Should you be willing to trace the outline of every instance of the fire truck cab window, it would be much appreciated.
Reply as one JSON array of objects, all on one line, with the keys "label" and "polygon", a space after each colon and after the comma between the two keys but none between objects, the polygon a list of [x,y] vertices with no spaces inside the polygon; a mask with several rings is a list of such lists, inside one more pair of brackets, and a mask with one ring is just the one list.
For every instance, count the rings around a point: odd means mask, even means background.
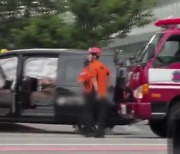
[{"label": "fire truck cab window", "polygon": [[147,63],[153,56],[151,55],[154,55],[154,48],[158,45],[161,40],[161,39],[163,36],[163,34],[161,33],[157,33],[159,34],[154,35],[147,44],[145,48],[140,52],[137,58],[140,63]]},{"label": "fire truck cab window", "polygon": [[167,66],[168,65],[173,63],[180,62],[180,36],[173,36],[171,37],[167,40],[159,53],[159,54],[156,59],[155,62],[154,66],[157,67]]}]

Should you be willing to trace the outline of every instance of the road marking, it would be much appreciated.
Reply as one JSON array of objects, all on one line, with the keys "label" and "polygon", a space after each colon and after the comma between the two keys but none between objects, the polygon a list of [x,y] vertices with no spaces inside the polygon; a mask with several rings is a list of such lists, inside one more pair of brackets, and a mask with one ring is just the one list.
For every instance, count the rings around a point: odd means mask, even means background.
[{"label": "road marking", "polygon": [[48,144],[34,143],[30,143],[24,144],[18,143],[20,144],[0,144],[0,146],[167,146],[167,144],[150,144],[152,143],[148,144],[140,144],[142,143],[134,144]]},{"label": "road marking", "polygon": [[33,143],[26,143],[22,144],[18,143],[20,144],[0,144],[0,152],[3,151],[43,151],[41,152],[48,151],[61,151],[59,152],[66,151],[82,152],[85,151],[162,151],[167,151],[167,144],[150,144],[152,143],[146,144],[139,144],[141,143],[135,144],[51,144]]},{"label": "road marking", "polygon": [[42,147],[41,146],[37,147],[32,146],[26,147],[14,147],[0,146],[0,151],[37,151],[35,152],[40,151],[79,151],[77,152],[84,151],[157,151],[167,151],[167,147],[165,146],[157,146],[159,147],[149,146],[151,147],[145,146],[147,147],[137,146],[133,147],[129,146],[116,147],[112,146],[107,147],[91,146],[81,146],[67,147],[69,146],[55,147],[50,146]]}]

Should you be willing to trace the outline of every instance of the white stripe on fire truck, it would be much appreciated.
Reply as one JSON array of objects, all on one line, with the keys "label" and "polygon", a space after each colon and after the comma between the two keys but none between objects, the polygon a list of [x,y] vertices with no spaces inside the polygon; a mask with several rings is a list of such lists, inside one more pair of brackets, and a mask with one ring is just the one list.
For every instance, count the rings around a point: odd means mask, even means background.
[{"label": "white stripe on fire truck", "polygon": [[160,85],[150,85],[149,88],[152,89],[180,89],[180,86],[174,86]]},{"label": "white stripe on fire truck", "polygon": [[165,82],[161,81],[163,82],[157,81],[159,82],[148,82],[151,84],[157,84],[170,85],[180,85],[179,81],[178,83],[176,82],[174,82],[170,81],[172,82]]}]

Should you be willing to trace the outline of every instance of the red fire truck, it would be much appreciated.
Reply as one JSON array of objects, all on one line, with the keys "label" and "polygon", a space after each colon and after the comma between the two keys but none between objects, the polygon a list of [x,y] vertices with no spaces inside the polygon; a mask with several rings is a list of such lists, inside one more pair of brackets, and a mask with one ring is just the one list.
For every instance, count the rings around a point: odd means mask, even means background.
[{"label": "red fire truck", "polygon": [[162,30],[154,35],[147,44],[145,48],[140,52],[138,54],[134,60],[133,64],[127,68],[126,88],[124,92],[124,102],[121,103],[119,107],[119,113],[122,116],[128,117],[128,116],[141,119],[145,119],[149,120],[149,125],[152,131],[156,134],[162,137],[166,137],[167,132],[167,128],[171,125],[170,121],[178,110],[180,110],[180,28],[177,27],[180,23],[180,18],[173,18],[169,19],[160,20],[155,23],[155,26],[162,27]]}]

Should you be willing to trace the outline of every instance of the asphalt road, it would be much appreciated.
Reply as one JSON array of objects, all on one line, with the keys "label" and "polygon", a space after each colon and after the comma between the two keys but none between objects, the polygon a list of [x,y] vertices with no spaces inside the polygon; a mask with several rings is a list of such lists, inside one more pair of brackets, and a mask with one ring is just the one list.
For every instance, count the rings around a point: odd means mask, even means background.
[{"label": "asphalt road", "polygon": [[70,126],[51,125],[31,124],[0,124],[0,154],[45,154],[43,153],[50,154],[62,153],[65,154],[91,154],[89,153],[98,154],[152,154],[167,154],[167,143],[166,139],[162,139],[153,134],[149,129],[145,122],[142,122],[132,126],[117,126],[111,131],[107,131],[107,134],[105,138],[86,138],[76,133],[76,130]]}]

